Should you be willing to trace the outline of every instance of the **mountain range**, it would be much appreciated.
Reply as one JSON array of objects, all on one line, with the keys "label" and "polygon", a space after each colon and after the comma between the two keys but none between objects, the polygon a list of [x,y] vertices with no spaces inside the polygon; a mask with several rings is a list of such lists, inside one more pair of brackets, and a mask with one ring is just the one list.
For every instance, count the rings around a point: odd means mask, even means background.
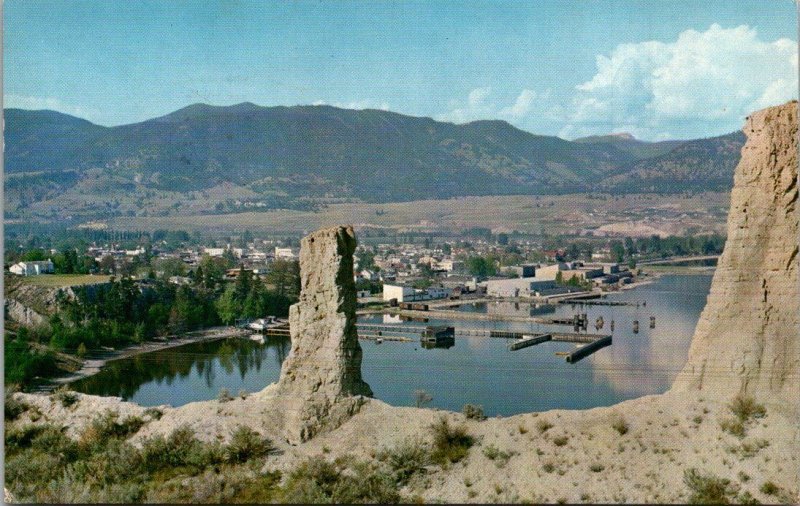
[{"label": "mountain range", "polygon": [[202,192],[227,184],[243,189],[243,198],[280,207],[297,200],[338,199],[378,202],[447,198],[468,195],[557,194],[580,192],[636,193],[729,190],[745,136],[740,132],[705,139],[646,143],[627,134],[588,137],[572,141],[525,132],[503,121],[477,121],[459,125],[379,110],[353,110],[324,106],[262,107],[249,102],[231,106],[192,105],[166,115],[139,123],[107,127],[54,111],[5,109],[5,183],[12,210],[45,203],[76,192],[101,200],[109,187],[124,188],[128,194]]}]

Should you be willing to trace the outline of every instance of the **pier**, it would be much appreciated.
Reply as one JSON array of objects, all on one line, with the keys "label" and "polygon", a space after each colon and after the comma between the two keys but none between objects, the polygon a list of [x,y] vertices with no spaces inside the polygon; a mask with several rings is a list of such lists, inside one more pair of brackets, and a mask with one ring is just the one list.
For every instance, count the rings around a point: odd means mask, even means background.
[{"label": "pier", "polygon": [[509,350],[514,351],[536,345],[544,342],[551,341],[567,342],[584,344],[585,345],[572,352],[557,352],[556,355],[565,355],[566,362],[570,363],[574,363],[588,356],[602,348],[612,344],[612,335],[565,333],[546,333],[548,334],[530,335],[525,335],[508,346]]}]

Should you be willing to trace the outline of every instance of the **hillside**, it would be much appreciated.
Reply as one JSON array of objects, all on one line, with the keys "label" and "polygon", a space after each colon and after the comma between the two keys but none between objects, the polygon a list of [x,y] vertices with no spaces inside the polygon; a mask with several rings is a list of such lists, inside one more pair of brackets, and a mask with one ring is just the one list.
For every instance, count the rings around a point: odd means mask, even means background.
[{"label": "hillside", "polygon": [[[742,139],[740,134],[699,141],[649,143],[619,135],[571,141],[524,132],[503,121],[480,121],[459,125],[376,110],[352,110],[323,106],[263,107],[248,103],[224,107],[195,104],[161,117],[130,125],[103,127],[57,112],[5,109],[7,217],[76,215],[97,216],[140,215],[157,197],[177,205],[168,214],[186,214],[178,209],[192,192],[204,192],[191,198],[207,199],[207,192],[231,189],[229,198],[264,208],[311,206],[316,202],[358,201],[373,202],[403,201],[471,195],[558,194],[604,189],[609,192],[655,190],[666,192],[728,187]],[[236,211],[232,202],[226,211]]]}]

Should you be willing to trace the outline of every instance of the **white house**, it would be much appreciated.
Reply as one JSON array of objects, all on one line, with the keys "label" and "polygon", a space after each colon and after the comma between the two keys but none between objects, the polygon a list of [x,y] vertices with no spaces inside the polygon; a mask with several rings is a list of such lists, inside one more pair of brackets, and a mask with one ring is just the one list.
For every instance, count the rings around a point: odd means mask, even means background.
[{"label": "white house", "polygon": [[401,285],[390,285],[384,284],[383,289],[383,300],[388,301],[396,298],[398,302],[403,302],[420,301],[445,298],[449,296],[453,291],[449,288],[438,286],[425,289],[416,289],[412,287]]},{"label": "white house", "polygon": [[225,252],[225,248],[209,248],[207,247],[203,249],[204,253],[212,257],[222,257]]},{"label": "white house", "polygon": [[283,259],[292,260],[296,258],[296,256],[291,248],[287,248],[275,247],[275,251],[274,255],[275,259]]},{"label": "white house", "polygon": [[18,275],[27,276],[37,275],[54,272],[54,266],[52,261],[49,259],[45,261],[36,261],[20,262],[11,266],[9,270],[13,273]]}]

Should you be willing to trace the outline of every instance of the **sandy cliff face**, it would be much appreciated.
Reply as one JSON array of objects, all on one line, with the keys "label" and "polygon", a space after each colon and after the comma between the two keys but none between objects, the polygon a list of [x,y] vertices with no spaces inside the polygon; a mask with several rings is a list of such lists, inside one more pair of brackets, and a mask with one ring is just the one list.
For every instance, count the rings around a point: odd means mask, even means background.
[{"label": "sandy cliff face", "polygon": [[798,138],[797,102],[793,102],[759,111],[748,118],[744,130],[747,137],[740,162],[736,169],[728,221],[727,243],[714,276],[707,304],[696,327],[687,363],[673,385],[673,391],[701,390],[727,397],[741,392],[765,399],[785,398],[796,405],[800,394],[800,286],[798,282]]},{"label": "sandy cliff face", "polygon": [[276,391],[286,405],[285,424],[288,440],[298,442],[310,438],[324,425],[336,425],[351,415],[361,403],[359,396],[372,396],[372,390],[361,378],[362,351],[358,342],[356,327],[356,293],[353,274],[353,258],[356,242],[352,227],[339,226],[317,231],[302,239],[300,259],[301,279],[301,293],[299,302],[290,308],[290,320],[292,351],[283,365]]}]

